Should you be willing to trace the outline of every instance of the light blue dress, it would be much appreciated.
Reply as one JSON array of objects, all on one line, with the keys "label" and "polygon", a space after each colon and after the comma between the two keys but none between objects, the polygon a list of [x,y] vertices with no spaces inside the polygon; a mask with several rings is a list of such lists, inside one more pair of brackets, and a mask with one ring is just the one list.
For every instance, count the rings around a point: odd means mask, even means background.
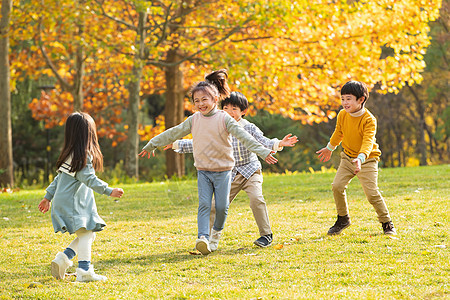
[{"label": "light blue dress", "polygon": [[102,218],[98,214],[93,191],[109,196],[112,193],[113,189],[109,187],[107,183],[99,179],[95,174],[91,158],[89,158],[85,167],[81,170],[75,173],[64,172],[60,169],[58,174],[46,190],[45,198],[52,202],[51,211],[51,217],[55,233],[61,231],[62,233],[67,232],[71,234],[75,233],[78,229],[83,228],[94,231],[101,231],[106,224]]}]

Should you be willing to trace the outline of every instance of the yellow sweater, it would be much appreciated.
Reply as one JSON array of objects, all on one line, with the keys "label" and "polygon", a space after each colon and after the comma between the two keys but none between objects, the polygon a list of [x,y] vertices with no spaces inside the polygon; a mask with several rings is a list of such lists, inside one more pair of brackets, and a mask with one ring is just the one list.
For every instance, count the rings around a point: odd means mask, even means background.
[{"label": "yellow sweater", "polygon": [[381,154],[375,137],[377,124],[376,119],[366,108],[362,115],[358,117],[353,117],[343,109],[338,113],[336,128],[330,140],[330,144],[334,147],[338,146],[342,141],[342,146],[346,154],[351,157],[356,157],[361,153],[365,154],[366,158],[379,157]]}]

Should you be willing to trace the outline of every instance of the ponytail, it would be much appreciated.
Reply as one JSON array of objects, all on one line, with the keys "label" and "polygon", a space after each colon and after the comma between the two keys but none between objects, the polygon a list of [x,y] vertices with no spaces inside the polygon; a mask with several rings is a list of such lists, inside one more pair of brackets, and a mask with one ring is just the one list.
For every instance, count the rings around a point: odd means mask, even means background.
[{"label": "ponytail", "polygon": [[222,100],[229,97],[230,93],[231,92],[227,82],[228,76],[227,70],[225,69],[219,69],[221,70],[214,71],[205,76],[205,80],[210,83],[216,87],[219,93],[219,100]]}]

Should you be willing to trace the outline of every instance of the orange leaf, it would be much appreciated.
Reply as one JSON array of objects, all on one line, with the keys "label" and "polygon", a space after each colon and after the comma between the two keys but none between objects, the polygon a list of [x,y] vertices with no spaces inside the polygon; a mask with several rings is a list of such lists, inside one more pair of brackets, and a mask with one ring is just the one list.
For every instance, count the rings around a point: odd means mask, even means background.
[{"label": "orange leaf", "polygon": [[281,250],[284,246],[282,244],[278,244],[274,246],[274,249],[279,250]]}]

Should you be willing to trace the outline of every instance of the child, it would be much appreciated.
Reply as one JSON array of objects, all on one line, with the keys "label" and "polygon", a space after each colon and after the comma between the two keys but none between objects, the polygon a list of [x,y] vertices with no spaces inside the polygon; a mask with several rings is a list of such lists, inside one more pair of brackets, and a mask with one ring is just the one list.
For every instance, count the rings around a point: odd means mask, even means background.
[{"label": "child", "polygon": [[[262,167],[256,155],[243,146],[234,136],[233,139],[233,153],[235,161],[235,165],[232,171],[232,179],[229,202],[232,202],[240,191],[244,190],[247,194],[249,198],[249,203],[259,230],[260,237],[253,243],[260,247],[266,247],[272,244],[273,236],[269,221],[266,204],[262,192],[262,185],[263,179],[261,171]],[[229,97],[223,100],[221,104],[223,110],[236,120],[240,126],[248,132],[259,142],[265,147],[274,151],[281,151],[284,146],[293,147],[297,141],[297,137],[290,134],[286,135],[282,140],[266,138],[258,127],[243,118],[247,112],[249,104],[245,96],[239,92],[232,92]],[[186,139],[176,141],[173,145],[168,145],[165,149],[173,148],[176,152],[183,153],[193,153],[192,140]],[[214,221],[214,202],[212,206],[210,221]],[[211,249],[215,248],[214,242],[210,241]]]},{"label": "child", "polygon": [[235,164],[233,156],[232,141],[230,133],[235,136],[250,150],[256,153],[268,163],[272,164],[278,161],[271,155],[272,151],[261,146],[254,138],[238,125],[236,121],[225,112],[217,109],[217,102],[230,94],[227,82],[227,70],[220,70],[211,73],[205,77],[206,81],[199,82],[191,89],[191,94],[195,107],[198,111],[178,125],[151,139],[139,155],[150,157],[150,152],[159,147],[166,146],[192,132],[193,144],[194,165],[198,171],[198,189],[199,203],[197,220],[198,224],[198,238],[196,242],[196,249],[204,255],[211,253],[209,239],[209,218],[213,193],[216,201],[216,216],[210,239],[214,245],[218,245],[227,214],[231,180],[231,171]]},{"label": "child", "polygon": [[98,214],[94,197],[93,190],[98,193],[120,198],[123,194],[123,190],[119,188],[110,188],[107,184],[96,177],[95,170],[103,170],[103,157],[98,142],[95,122],[87,113],[76,113],[70,115],[66,121],[65,128],[64,146],[56,164],[59,173],[48,187],[44,198],[37,207],[43,213],[47,212],[52,201],[51,217],[55,233],[60,231],[78,235],[63,252],[59,252],[51,264],[52,275],[57,279],[64,279],[67,268],[73,264],[71,260],[78,252],[78,267],[76,271],[76,281],[81,282],[107,280],[105,276],[95,274],[93,267],[90,263],[91,259],[91,245],[95,238],[95,231],[101,231],[106,224]]},{"label": "child", "polygon": [[378,163],[381,153],[376,142],[376,119],[365,107],[365,103],[369,97],[369,93],[365,84],[357,81],[349,81],[341,88],[341,98],[343,109],[338,113],[336,128],[327,146],[316,152],[321,161],[325,162],[329,160],[333,151],[342,141],[343,152],[340,153],[341,161],[333,182],[332,187],[333,192],[338,215],[335,224],[328,230],[328,235],[338,235],[351,224],[348,212],[346,193],[345,191],[349,183],[355,175],[358,177],[368,200],[375,209],[378,216],[378,220],[382,223],[382,227],[384,234],[395,235],[396,231],[392,222],[386,205],[383,198],[380,193],[377,185],[378,169]]}]

